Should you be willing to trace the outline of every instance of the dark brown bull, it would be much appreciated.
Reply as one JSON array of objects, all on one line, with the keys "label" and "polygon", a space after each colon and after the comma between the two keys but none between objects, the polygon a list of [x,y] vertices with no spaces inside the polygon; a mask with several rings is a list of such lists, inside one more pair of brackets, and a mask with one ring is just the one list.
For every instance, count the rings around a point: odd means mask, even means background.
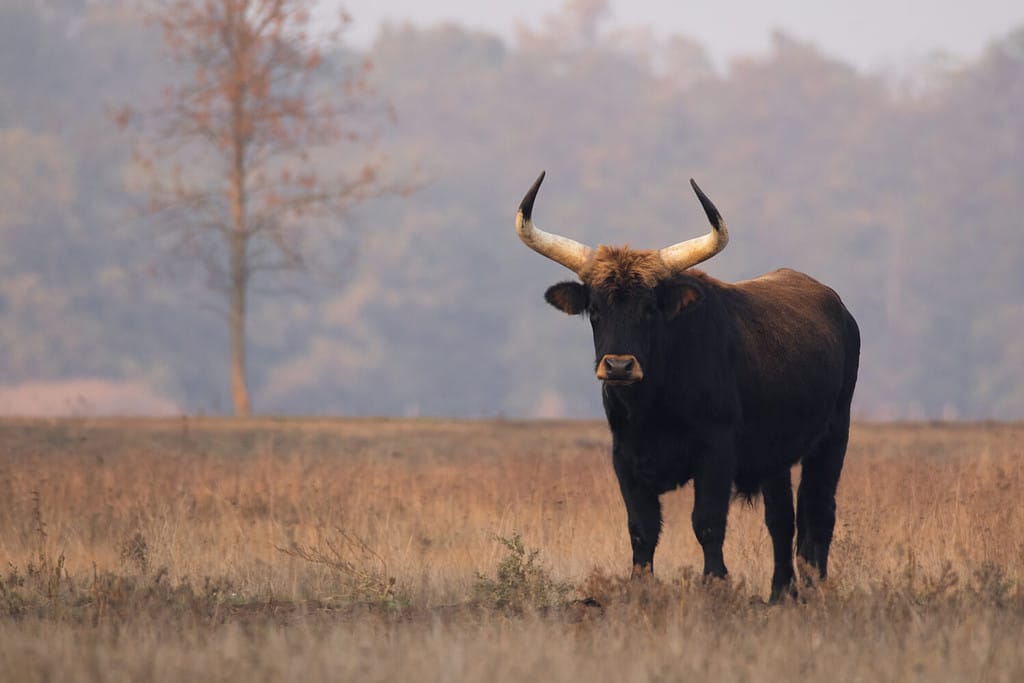
[{"label": "dark brown bull", "polygon": [[[653,557],[662,523],[659,495],[694,480],[693,529],[704,553],[704,574],[723,578],[727,572],[722,553],[728,509],[733,492],[750,497],[761,491],[774,552],[771,599],[794,592],[793,539],[795,528],[797,552],[824,580],[835,521],[835,496],[847,446],[851,403],[857,376],[860,342],[857,324],[834,291],[800,272],[782,269],[739,283],[726,283],[690,268],[724,249],[729,234],[716,207],[691,179],[713,229],[708,234],[655,251],[587,245],[536,228],[530,217],[543,172],[521,202],[515,229],[526,245],[572,270],[582,282],[565,282],[549,287],[544,298],[565,314],[587,314],[593,328],[596,377],[602,381],[603,403],[613,439],[613,463],[626,506],[635,573],[653,571]],[[795,515],[789,469],[799,461],[802,468]]]}]

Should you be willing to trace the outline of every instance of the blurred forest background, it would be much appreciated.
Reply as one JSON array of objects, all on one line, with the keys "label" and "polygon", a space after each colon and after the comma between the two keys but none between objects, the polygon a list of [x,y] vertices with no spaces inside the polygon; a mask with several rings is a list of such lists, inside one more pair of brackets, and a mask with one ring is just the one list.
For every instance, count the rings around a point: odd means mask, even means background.
[{"label": "blurred forest background", "polygon": [[[686,181],[695,176],[729,223],[732,241],[705,269],[724,280],[745,279],[784,265],[805,271],[837,289],[860,323],[864,342],[855,412],[859,418],[1022,418],[1024,408],[1024,27],[1010,28],[971,63],[940,60],[883,73],[862,73],[813,46],[776,34],[772,51],[714,69],[703,46],[684,36],[658,41],[640,31],[604,31],[600,14],[573,12],[569,6],[540,27],[496,36],[455,26],[385,28],[366,51],[334,50],[316,88],[332,89],[332,67],[369,59],[374,92],[390,113],[365,141],[316,154],[320,165],[356,165],[369,150],[383,155],[394,178],[416,178],[415,193],[364,203],[345,219],[346,243],[325,242],[323,252],[338,255],[333,276],[311,284],[255,283],[249,326],[251,387],[256,412],[288,414],[498,416],[600,416],[588,323],[556,313],[542,299],[544,288],[570,274],[526,249],[514,234],[517,203],[542,168],[549,173],[534,214],[540,226],[585,241],[658,247],[705,232],[706,220]],[[228,412],[228,329],[200,270],[165,265],[157,232],[141,218],[130,140],[112,121],[111,109],[154,101],[173,74],[161,52],[159,35],[117,4],[75,0],[0,0],[0,414],[52,410],[56,400],[64,412]]]}]

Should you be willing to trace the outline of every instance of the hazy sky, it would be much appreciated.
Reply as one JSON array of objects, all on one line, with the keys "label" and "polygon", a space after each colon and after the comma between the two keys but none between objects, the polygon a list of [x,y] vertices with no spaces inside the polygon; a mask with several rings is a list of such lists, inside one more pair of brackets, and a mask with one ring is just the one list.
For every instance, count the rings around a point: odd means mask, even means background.
[{"label": "hazy sky", "polygon": [[[1024,23],[1024,0],[780,0],[761,2],[753,0],[678,1],[660,0],[611,0],[610,27],[650,27],[659,35],[678,33],[694,37],[708,48],[715,62],[724,67],[732,56],[762,51],[767,47],[772,29],[778,27],[797,38],[809,40],[829,54],[867,70],[917,59],[939,49],[960,57],[973,57],[994,37],[1000,37]],[[512,38],[516,22],[536,27],[544,15],[557,9],[563,3],[537,0],[498,2],[483,0],[345,0],[321,0],[323,7],[337,8],[343,3],[356,21],[347,37],[359,45],[369,44],[382,21],[409,21],[423,26],[450,20]]]}]

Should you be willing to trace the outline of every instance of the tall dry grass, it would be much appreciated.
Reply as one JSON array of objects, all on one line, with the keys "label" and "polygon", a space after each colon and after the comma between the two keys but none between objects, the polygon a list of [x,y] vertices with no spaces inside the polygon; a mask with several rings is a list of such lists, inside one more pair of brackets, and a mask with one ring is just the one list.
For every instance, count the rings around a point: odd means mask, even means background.
[{"label": "tall dry grass", "polygon": [[[695,573],[701,554],[689,528],[690,488],[665,496],[665,531],[655,559],[659,580],[643,585],[624,583],[630,559],[624,512],[610,464],[607,429],[600,423],[253,420],[92,420],[44,422],[25,420],[0,423],[0,561],[6,574],[0,596],[0,671],[18,671],[18,680],[194,679],[313,680],[480,679],[684,679],[707,676],[762,680],[794,676],[851,680],[1024,680],[1024,427],[1003,425],[859,426],[853,432],[842,483],[830,581],[795,604],[767,607],[771,551],[759,504],[732,506],[725,550],[731,581],[706,585]],[[482,589],[504,580],[512,591],[528,576],[577,587],[562,603],[511,612],[480,598]],[[512,560],[508,541],[517,536],[534,555],[534,574],[498,572]],[[596,596],[601,608],[571,600]]]}]

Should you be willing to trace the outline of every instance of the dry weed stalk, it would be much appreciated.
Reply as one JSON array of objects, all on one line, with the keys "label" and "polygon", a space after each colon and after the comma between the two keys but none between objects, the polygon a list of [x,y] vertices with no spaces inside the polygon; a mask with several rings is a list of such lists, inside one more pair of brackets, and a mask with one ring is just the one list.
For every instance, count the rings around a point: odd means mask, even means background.
[{"label": "dry weed stalk", "polygon": [[396,591],[396,578],[390,574],[386,560],[360,537],[335,526],[333,535],[320,534],[320,544],[304,545],[292,540],[288,546],[274,546],[278,551],[287,555],[328,569],[341,580],[342,593],[324,598],[328,602],[339,601],[343,602],[368,601],[397,605],[400,601]]}]

